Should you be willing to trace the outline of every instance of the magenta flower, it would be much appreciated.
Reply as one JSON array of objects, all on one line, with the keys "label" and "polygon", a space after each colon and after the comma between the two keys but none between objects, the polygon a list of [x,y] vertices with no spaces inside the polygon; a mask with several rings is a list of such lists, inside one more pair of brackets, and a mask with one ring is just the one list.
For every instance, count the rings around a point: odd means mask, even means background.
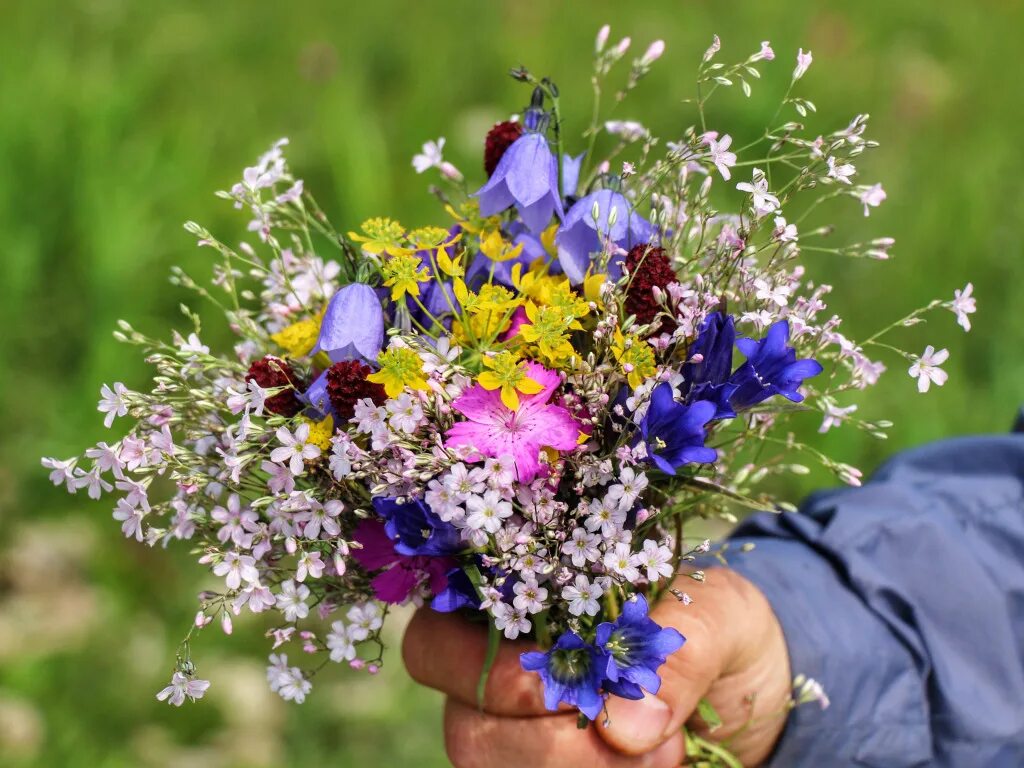
[{"label": "magenta flower", "polygon": [[548,447],[561,451],[571,450],[576,447],[581,427],[564,407],[548,403],[560,381],[558,374],[532,362],[527,364],[529,377],[544,387],[535,395],[520,395],[520,407],[515,412],[502,403],[499,390],[488,390],[477,383],[453,402],[452,407],[469,420],[453,424],[447,433],[446,446],[469,446],[480,457],[496,458],[505,455],[511,456],[515,465],[518,479],[522,483],[530,483],[540,472],[539,454],[542,447]]},{"label": "magenta flower", "polygon": [[373,520],[363,520],[356,528],[353,537],[362,547],[352,550],[352,555],[367,572],[381,571],[370,581],[375,597],[387,603],[400,604],[422,584],[426,581],[433,596],[448,587],[448,573],[456,563],[451,557],[407,556],[395,552],[395,541],[388,536],[383,523]]}]

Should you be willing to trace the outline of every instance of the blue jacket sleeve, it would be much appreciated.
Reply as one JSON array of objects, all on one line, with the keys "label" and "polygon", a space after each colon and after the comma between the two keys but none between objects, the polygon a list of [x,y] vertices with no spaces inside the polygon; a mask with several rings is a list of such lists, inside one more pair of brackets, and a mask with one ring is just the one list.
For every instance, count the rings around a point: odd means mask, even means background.
[{"label": "blue jacket sleeve", "polygon": [[[809,703],[792,711],[771,766],[908,768],[912,766],[997,767],[1024,766],[1024,435],[954,439],[903,454],[889,462],[864,487],[822,493],[809,498],[800,514],[754,515],[735,532],[729,564],[760,587],[773,606],[786,636],[792,669],[822,682],[831,702],[826,710]],[[738,554],[738,543],[754,543],[754,549]]]}]

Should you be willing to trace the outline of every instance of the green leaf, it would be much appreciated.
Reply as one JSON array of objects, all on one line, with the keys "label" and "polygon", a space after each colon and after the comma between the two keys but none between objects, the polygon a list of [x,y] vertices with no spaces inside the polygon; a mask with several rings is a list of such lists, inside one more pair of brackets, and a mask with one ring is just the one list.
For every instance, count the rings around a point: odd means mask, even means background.
[{"label": "green leaf", "polygon": [[478,709],[482,712],[484,708],[485,693],[487,681],[491,670],[496,659],[500,645],[501,637],[501,632],[497,629],[492,620],[488,622],[488,646],[487,653],[477,686],[477,699]]},{"label": "green leaf", "polygon": [[698,713],[707,725],[710,732],[713,732],[722,725],[721,718],[711,704],[705,699],[701,699],[698,704]]}]

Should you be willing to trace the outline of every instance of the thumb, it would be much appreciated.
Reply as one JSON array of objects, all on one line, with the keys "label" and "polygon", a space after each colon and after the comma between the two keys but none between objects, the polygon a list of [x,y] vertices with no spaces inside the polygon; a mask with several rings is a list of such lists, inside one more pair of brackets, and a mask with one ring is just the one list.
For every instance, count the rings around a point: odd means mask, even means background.
[{"label": "thumb", "polygon": [[679,630],[686,639],[684,646],[670,656],[659,670],[661,686],[655,695],[648,694],[639,700],[631,700],[612,695],[607,698],[608,721],[598,731],[609,746],[622,753],[636,755],[647,753],[679,731],[692,714],[701,699],[724,670],[731,655],[732,622],[726,620],[736,603],[732,574],[722,569],[711,570],[701,585],[685,577],[686,587],[694,592],[694,603],[686,607],[670,594],[666,594],[651,611],[651,618],[659,624]]}]

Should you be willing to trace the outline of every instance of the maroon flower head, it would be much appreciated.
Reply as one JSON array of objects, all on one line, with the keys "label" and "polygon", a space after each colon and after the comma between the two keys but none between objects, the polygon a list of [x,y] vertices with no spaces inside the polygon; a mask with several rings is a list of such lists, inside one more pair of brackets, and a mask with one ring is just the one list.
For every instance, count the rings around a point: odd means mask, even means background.
[{"label": "maroon flower head", "polygon": [[506,150],[513,143],[522,135],[523,129],[521,123],[510,121],[504,121],[494,125],[487,135],[485,142],[484,165],[488,178],[493,174]]},{"label": "maroon flower head", "polygon": [[[638,323],[650,324],[661,309],[652,292],[655,286],[663,290],[671,283],[679,281],[668,256],[662,248],[644,244],[633,247],[628,253],[625,264],[625,269],[629,276],[625,305],[626,312],[636,317]],[[671,332],[675,326],[674,320],[666,317],[652,333]]]},{"label": "maroon flower head", "polygon": [[371,368],[357,361],[352,360],[335,363],[327,372],[327,391],[331,404],[339,418],[347,421],[353,417],[356,402],[367,397],[377,405],[383,404],[387,398],[383,385],[367,381],[367,376],[373,372]]},{"label": "maroon flower head", "polygon": [[304,383],[287,362],[274,356],[267,356],[252,363],[246,377],[247,381],[254,381],[261,387],[267,389],[272,388],[289,387],[266,399],[265,408],[272,413],[288,417],[296,415],[305,406],[296,395],[305,388]]}]

